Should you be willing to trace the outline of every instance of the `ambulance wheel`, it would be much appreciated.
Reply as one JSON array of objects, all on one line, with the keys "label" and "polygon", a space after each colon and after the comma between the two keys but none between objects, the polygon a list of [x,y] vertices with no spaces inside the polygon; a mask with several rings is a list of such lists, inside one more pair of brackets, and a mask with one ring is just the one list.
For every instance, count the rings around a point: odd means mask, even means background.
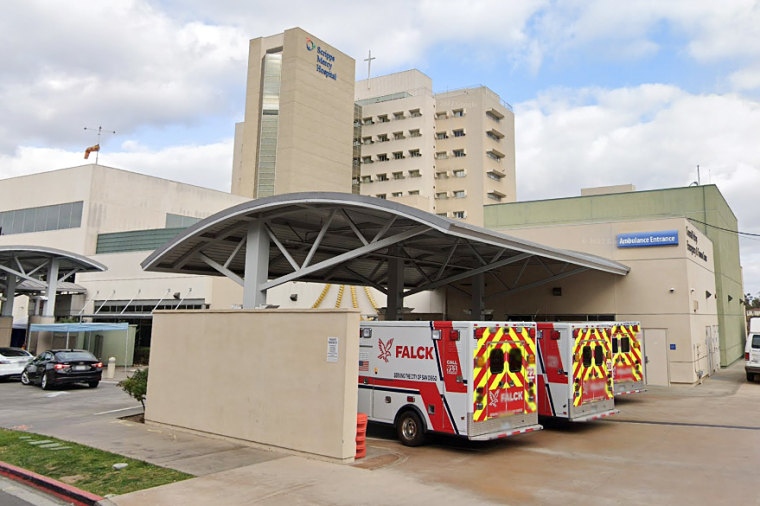
[{"label": "ambulance wheel", "polygon": [[408,410],[399,415],[396,425],[398,438],[403,445],[410,446],[418,446],[424,443],[425,437],[425,429],[423,423],[418,415],[414,411]]},{"label": "ambulance wheel", "polygon": [[748,381],[752,382],[754,379],[754,374],[752,373],[747,372],[746,374],[747,378],[747,382]]}]

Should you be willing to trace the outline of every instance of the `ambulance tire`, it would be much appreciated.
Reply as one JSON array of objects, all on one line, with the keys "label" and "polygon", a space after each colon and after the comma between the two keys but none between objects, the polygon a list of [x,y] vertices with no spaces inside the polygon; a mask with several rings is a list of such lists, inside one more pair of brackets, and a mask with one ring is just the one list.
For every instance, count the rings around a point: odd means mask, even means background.
[{"label": "ambulance tire", "polygon": [[751,381],[750,382],[754,381],[754,374],[752,373],[747,372],[746,374],[747,378],[747,381]]},{"label": "ambulance tire", "polygon": [[414,410],[406,410],[397,417],[396,425],[397,435],[401,443],[407,446],[418,446],[423,444],[425,440],[425,427],[419,415]]}]

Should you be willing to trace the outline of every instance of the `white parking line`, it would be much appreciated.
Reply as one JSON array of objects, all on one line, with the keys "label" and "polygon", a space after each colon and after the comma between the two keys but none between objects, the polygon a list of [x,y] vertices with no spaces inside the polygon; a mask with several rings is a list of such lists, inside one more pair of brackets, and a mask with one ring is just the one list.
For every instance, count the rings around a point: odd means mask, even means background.
[{"label": "white parking line", "polygon": [[141,407],[137,406],[133,406],[135,407],[129,407],[106,411],[95,413],[92,415],[99,415],[112,413],[129,410],[135,409],[139,409]]}]

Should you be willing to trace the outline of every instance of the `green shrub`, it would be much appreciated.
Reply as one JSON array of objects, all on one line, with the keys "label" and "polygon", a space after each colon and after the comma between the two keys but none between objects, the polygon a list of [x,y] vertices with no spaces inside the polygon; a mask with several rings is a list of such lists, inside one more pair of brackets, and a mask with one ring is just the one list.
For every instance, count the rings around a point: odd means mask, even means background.
[{"label": "green shrub", "polygon": [[148,376],[148,368],[138,370],[130,377],[117,383],[123,390],[142,404],[143,410],[145,409],[144,401],[146,396]]}]

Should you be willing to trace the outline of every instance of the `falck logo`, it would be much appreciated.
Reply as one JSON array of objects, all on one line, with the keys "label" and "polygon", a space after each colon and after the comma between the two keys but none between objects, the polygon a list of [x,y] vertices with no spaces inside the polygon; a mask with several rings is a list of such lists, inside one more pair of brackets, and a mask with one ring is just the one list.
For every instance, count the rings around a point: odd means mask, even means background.
[{"label": "falck logo", "polygon": [[494,407],[494,408],[498,407],[499,397],[499,395],[497,391],[488,390],[489,399],[488,406],[490,407]]},{"label": "falck logo", "polygon": [[378,345],[380,349],[380,354],[378,355],[378,359],[383,359],[387,364],[389,361],[388,359],[391,355],[391,347],[394,340],[392,337],[387,343],[383,343],[382,339],[378,339]]},{"label": "falck logo", "polygon": [[315,47],[315,43],[309,38],[306,38],[306,47],[308,51],[312,51]]}]

